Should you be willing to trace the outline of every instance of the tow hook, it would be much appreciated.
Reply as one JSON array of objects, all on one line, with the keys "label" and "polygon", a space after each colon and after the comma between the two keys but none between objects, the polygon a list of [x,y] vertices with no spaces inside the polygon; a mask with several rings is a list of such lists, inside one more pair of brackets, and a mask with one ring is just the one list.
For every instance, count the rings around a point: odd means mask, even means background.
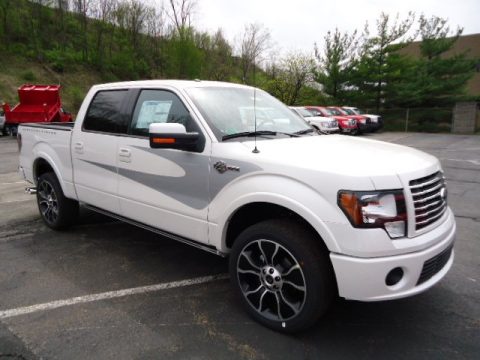
[{"label": "tow hook", "polygon": [[31,195],[35,195],[37,192],[37,191],[36,187],[26,187],[25,190],[25,192]]}]

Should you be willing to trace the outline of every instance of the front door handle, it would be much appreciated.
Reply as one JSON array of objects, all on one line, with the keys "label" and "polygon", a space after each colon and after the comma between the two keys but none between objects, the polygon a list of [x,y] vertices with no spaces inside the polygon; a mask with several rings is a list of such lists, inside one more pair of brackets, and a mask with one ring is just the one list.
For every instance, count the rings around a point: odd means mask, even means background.
[{"label": "front door handle", "polygon": [[125,148],[120,148],[119,151],[119,161],[123,162],[127,162],[127,163],[131,162],[131,152],[129,149]]}]

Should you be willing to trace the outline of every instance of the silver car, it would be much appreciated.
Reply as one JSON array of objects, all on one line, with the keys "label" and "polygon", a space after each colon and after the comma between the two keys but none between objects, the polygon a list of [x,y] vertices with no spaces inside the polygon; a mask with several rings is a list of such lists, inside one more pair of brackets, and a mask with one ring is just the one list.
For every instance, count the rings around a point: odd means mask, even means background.
[{"label": "silver car", "polygon": [[335,133],[339,132],[338,122],[334,118],[319,116],[315,115],[307,109],[303,107],[291,107],[289,108],[303,118],[312,126],[321,132],[326,133]]}]

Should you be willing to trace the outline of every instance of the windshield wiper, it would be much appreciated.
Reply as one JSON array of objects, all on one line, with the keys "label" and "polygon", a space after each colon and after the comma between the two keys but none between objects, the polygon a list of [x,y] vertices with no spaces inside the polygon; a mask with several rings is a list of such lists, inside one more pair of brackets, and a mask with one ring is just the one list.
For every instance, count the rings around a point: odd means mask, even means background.
[{"label": "windshield wiper", "polygon": [[296,133],[292,133],[273,131],[266,130],[263,130],[259,131],[242,132],[231,134],[225,135],[222,137],[222,141],[234,138],[245,137],[250,137],[266,135],[276,136],[278,134],[286,135],[292,137],[297,137],[300,135]]},{"label": "windshield wiper", "polygon": [[292,134],[297,135],[301,135],[313,132],[314,130],[312,128],[308,128],[308,129],[301,130],[294,133]]},{"label": "windshield wiper", "polygon": [[242,137],[251,137],[265,135],[273,135],[273,136],[277,135],[277,132],[273,131],[250,131],[248,132],[242,132],[231,134],[225,135],[222,137],[222,141],[225,140]]}]

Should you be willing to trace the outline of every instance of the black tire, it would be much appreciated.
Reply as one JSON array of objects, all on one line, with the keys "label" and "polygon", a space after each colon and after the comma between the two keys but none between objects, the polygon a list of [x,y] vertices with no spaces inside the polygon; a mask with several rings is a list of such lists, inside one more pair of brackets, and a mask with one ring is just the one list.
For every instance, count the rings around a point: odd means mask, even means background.
[{"label": "black tire", "polygon": [[316,234],[300,223],[289,219],[273,219],[260,222],[247,228],[239,235],[234,244],[230,256],[229,267],[231,280],[237,294],[249,314],[257,321],[266,326],[279,332],[290,333],[302,331],[313,325],[327,310],[336,294],[334,275],[327,249]]},{"label": "black tire", "polygon": [[66,198],[63,193],[62,189],[56,176],[53,172],[47,172],[40,176],[37,183],[37,203],[39,210],[41,216],[46,225],[53,229],[58,230],[65,229],[74,223],[78,217],[79,205],[77,201]]}]

